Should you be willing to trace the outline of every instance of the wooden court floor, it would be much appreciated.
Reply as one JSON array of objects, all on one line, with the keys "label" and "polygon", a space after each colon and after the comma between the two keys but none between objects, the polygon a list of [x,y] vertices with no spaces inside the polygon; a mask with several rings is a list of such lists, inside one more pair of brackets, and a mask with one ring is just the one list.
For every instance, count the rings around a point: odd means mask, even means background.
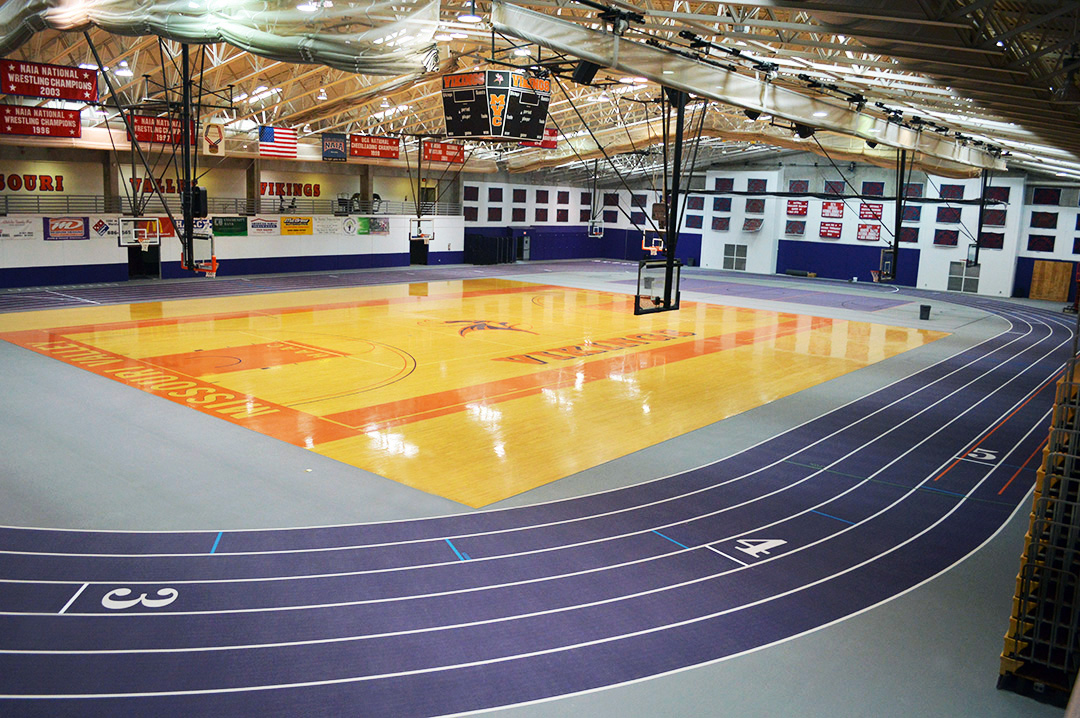
[{"label": "wooden court floor", "polygon": [[941,338],[941,332],[685,301],[680,311],[635,317],[627,295],[499,279],[460,280],[92,307],[0,315],[0,339],[280,440],[472,507],[481,507],[658,443]]}]

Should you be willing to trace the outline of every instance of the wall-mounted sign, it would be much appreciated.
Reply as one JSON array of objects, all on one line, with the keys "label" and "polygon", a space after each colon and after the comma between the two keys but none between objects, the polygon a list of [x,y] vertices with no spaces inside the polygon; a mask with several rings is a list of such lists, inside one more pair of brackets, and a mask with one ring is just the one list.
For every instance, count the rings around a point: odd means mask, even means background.
[{"label": "wall-mounted sign", "polygon": [[821,216],[831,218],[842,218],[844,214],[844,205],[842,201],[824,201],[822,207]]},{"label": "wall-mounted sign", "polygon": [[808,213],[808,200],[789,200],[787,202],[787,215],[792,216],[806,216]]},{"label": "wall-mounted sign", "polygon": [[819,237],[826,238],[836,239],[841,237],[843,225],[838,222],[821,222],[819,232]]},{"label": "wall-mounted sign", "polygon": [[857,231],[857,239],[863,241],[879,241],[881,233],[881,226],[876,224],[859,224]]},{"label": "wall-mounted sign", "polygon": [[97,83],[97,71],[73,67],[46,64],[5,59],[0,61],[0,86],[5,94],[70,100],[79,102],[98,103]]},{"label": "wall-mounted sign", "polygon": [[879,203],[860,203],[859,215],[860,219],[881,220],[883,211],[883,204]]},{"label": "wall-mounted sign", "polygon": [[423,142],[423,160],[428,161],[452,163],[465,163],[465,158],[464,145],[450,143],[428,142]]},{"label": "wall-mounted sign", "polygon": [[47,137],[81,137],[81,111],[14,105],[0,105],[0,133],[7,134]]},{"label": "wall-mounted sign", "polygon": [[[133,133],[136,140],[140,142],[177,145],[182,144],[184,135],[182,122],[177,119],[136,115],[130,115],[132,131],[127,134],[129,142]],[[194,121],[190,121],[190,131],[188,135],[191,144],[195,145]]]},{"label": "wall-mounted sign", "polygon": [[393,137],[358,135],[349,135],[349,155],[355,157],[363,157],[397,159],[400,155],[400,139]]},{"label": "wall-mounted sign", "polygon": [[282,216],[280,219],[280,231],[282,235],[313,235],[313,217],[289,216]]},{"label": "wall-mounted sign", "polygon": [[322,157],[322,161],[339,162],[347,162],[348,153],[347,138],[345,134],[337,133],[321,133]]}]

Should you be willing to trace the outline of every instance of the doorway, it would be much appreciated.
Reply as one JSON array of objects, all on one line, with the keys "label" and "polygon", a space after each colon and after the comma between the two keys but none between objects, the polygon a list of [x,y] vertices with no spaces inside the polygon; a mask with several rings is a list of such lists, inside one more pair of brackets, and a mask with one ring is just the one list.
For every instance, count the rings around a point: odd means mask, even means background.
[{"label": "doorway", "polygon": [[128,279],[159,279],[161,275],[160,266],[160,244],[148,244],[144,250],[141,246],[128,246]]}]

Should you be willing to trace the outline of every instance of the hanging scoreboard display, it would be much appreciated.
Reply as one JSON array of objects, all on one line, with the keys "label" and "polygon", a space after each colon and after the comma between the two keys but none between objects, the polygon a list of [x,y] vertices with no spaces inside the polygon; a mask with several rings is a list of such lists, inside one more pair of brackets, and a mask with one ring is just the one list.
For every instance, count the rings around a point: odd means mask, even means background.
[{"label": "hanging scoreboard display", "polygon": [[498,141],[542,141],[551,91],[551,80],[505,70],[488,70],[443,76],[442,92],[447,138]]}]

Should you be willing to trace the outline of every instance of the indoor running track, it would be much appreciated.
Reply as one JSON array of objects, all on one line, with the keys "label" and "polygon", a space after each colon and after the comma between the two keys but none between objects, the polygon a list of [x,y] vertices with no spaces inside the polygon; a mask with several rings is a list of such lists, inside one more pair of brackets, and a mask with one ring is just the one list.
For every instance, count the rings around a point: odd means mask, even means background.
[{"label": "indoor running track", "polygon": [[414,521],[301,529],[232,532],[143,533],[2,529],[0,561],[0,715],[17,715],[362,715],[412,716],[448,714],[542,699],[611,685],[727,657],[805,632],[893,597],[953,565],[988,540],[1027,498],[1048,432],[1055,381],[1071,346],[1071,317],[972,297],[949,297],[998,315],[1000,334],[798,427],[709,466],[623,489],[528,507]]}]

